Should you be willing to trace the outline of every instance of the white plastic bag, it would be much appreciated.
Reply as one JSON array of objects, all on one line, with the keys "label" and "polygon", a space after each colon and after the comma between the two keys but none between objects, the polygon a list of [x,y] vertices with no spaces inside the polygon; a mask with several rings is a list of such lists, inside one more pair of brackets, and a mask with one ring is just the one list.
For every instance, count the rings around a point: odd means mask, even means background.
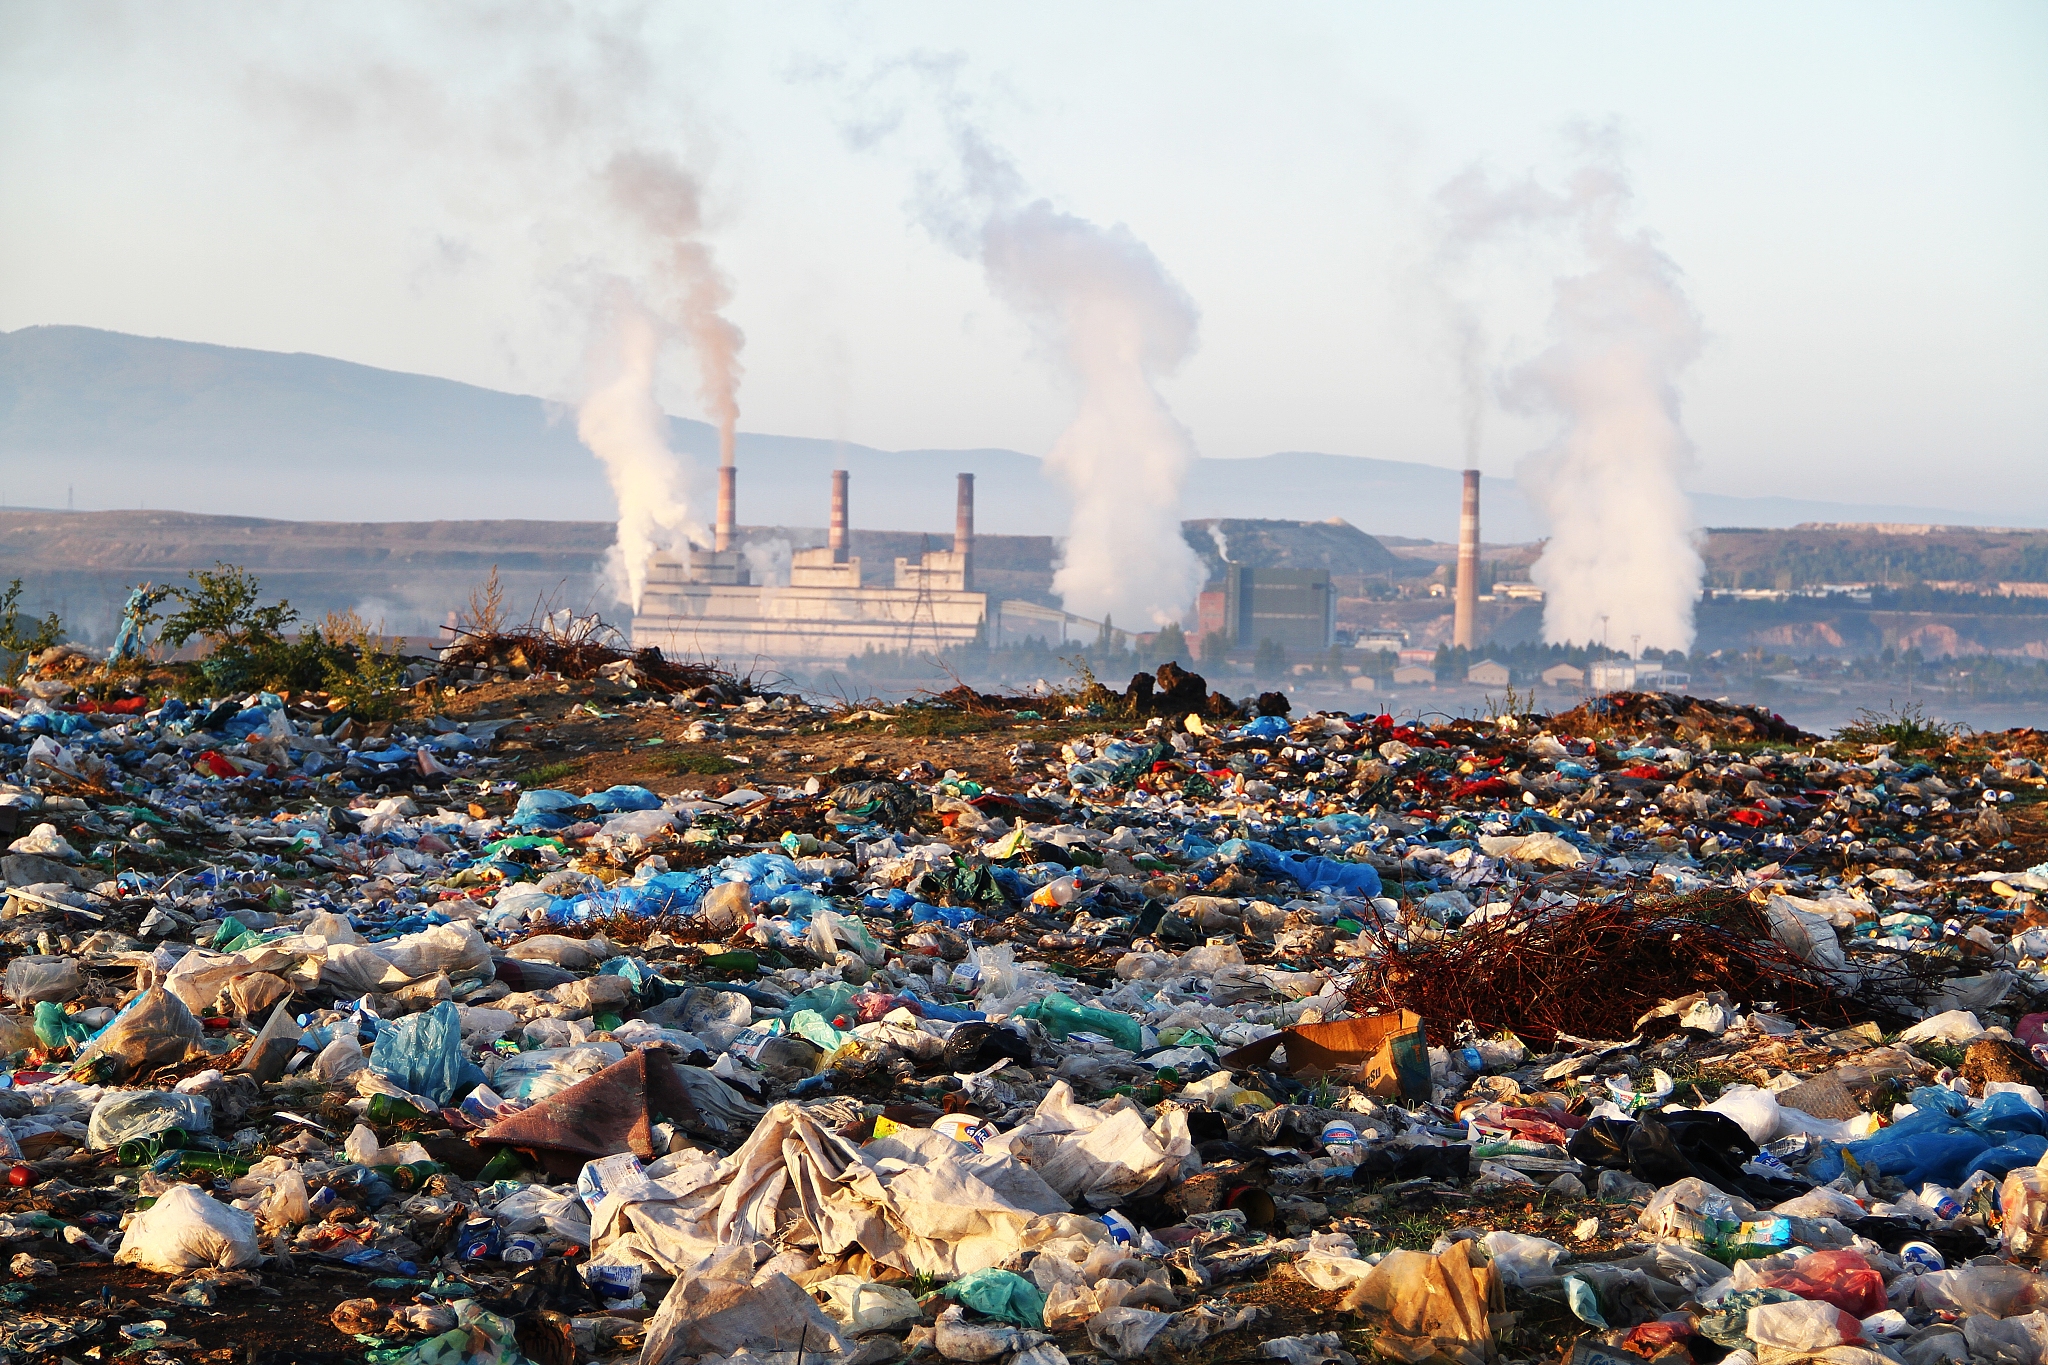
[{"label": "white plastic bag", "polygon": [[218,1202],[190,1185],[178,1184],[163,1192],[154,1206],[133,1216],[115,1259],[117,1263],[134,1264],[165,1274],[206,1267],[235,1268],[251,1265],[260,1258],[253,1214]]},{"label": "white plastic bag", "polygon": [[1735,1085],[1725,1089],[1706,1109],[1724,1115],[1739,1125],[1753,1142],[1760,1147],[1776,1139],[1784,1125],[1780,1103],[1773,1093],[1752,1085]]},{"label": "white plastic bag", "polygon": [[1540,1237],[1523,1235],[1505,1231],[1492,1231],[1480,1239],[1502,1281],[1507,1285],[1526,1289],[1540,1281],[1557,1279],[1557,1264],[1569,1258],[1570,1252],[1562,1245]]},{"label": "white plastic bag", "polygon": [[31,955],[18,958],[8,965],[4,977],[4,990],[8,998],[18,1006],[27,1006],[42,1001],[65,1001],[77,996],[82,988],[82,977],[76,960],[68,957]]},{"label": "white plastic bag", "polygon": [[202,1095],[152,1090],[106,1091],[91,1113],[88,1125],[88,1149],[96,1151],[108,1150],[130,1140],[174,1128],[193,1133],[207,1134],[212,1130],[212,1108],[210,1100]]},{"label": "white plastic bag", "polygon": [[885,1331],[900,1324],[920,1320],[923,1311],[913,1296],[901,1286],[876,1283],[855,1275],[836,1275],[807,1285],[813,1296],[822,1296],[822,1306],[827,1314],[855,1334]]}]

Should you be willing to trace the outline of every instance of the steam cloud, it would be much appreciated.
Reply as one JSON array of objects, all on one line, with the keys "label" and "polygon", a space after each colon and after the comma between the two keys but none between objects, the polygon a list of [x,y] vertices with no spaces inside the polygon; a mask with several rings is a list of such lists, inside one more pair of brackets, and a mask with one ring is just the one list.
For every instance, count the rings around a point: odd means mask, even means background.
[{"label": "steam cloud", "polygon": [[[1692,450],[1681,424],[1677,379],[1702,349],[1702,325],[1679,283],[1680,272],[1647,230],[1625,227],[1633,191],[1617,159],[1600,155],[1572,174],[1560,192],[1532,180],[1497,188],[1475,171],[1462,176],[1441,193],[1453,244],[1460,252],[1509,232],[1554,226],[1571,232],[1584,267],[1554,280],[1547,349],[1505,375],[1503,397],[1518,410],[1554,414],[1562,424],[1555,442],[1520,462],[1517,482],[1548,522],[1550,537],[1530,576],[1545,589],[1544,636],[1551,643],[1599,642],[1662,649],[1688,650],[1694,638],[1694,611],[1703,575],[1694,513],[1680,482]],[[1463,336],[1475,343],[1481,335],[1474,314]],[[1480,372],[1474,358],[1466,364],[1467,376]]]},{"label": "steam cloud", "polygon": [[[337,20],[303,70],[268,61],[256,67],[248,88],[269,121],[282,114],[316,136],[348,138],[381,168],[363,178],[397,182],[423,164],[433,172],[414,199],[434,202],[436,219],[455,237],[436,235],[435,269],[493,254],[531,258],[536,280],[588,326],[577,425],[580,437],[604,467],[619,508],[617,539],[608,557],[607,573],[620,599],[638,609],[650,549],[675,548],[703,532],[689,510],[690,465],[669,447],[657,397],[664,356],[678,342],[692,353],[705,414],[718,426],[722,464],[732,460],[743,335],[726,316],[733,290],[707,242],[701,179],[671,147],[700,124],[650,42],[645,7],[530,6],[516,11],[457,7],[428,10],[403,46],[382,26]],[[498,251],[470,246],[465,235],[483,224],[522,224],[518,235],[484,236]],[[461,65],[465,86],[455,93],[438,61]],[[479,50],[502,54],[503,62],[475,63]]]},{"label": "steam cloud", "polygon": [[689,342],[699,372],[699,396],[719,430],[721,465],[732,464],[744,335],[724,314],[732,301],[732,287],[703,238],[702,194],[697,180],[672,155],[638,148],[614,156],[604,175],[614,201],[657,246],[653,282],[666,286],[668,310]]},{"label": "steam cloud", "polygon": [[1181,532],[1181,492],[1195,454],[1191,436],[1172,414],[1157,387],[1183,365],[1197,345],[1198,309],[1153,253],[1122,224],[1107,228],[1057,210],[1045,199],[1028,200],[1014,164],[963,118],[957,99],[948,110],[965,193],[949,197],[928,192],[922,220],[938,239],[981,266],[992,291],[1022,318],[1077,391],[1076,415],[1046,457],[1045,469],[1068,488],[1074,507],[1052,589],[1073,614],[1147,628],[1178,622],[1199,592],[1205,569]]},{"label": "steam cloud", "polygon": [[659,360],[671,327],[687,340],[697,366],[699,396],[719,430],[721,464],[732,464],[743,333],[723,315],[733,296],[731,285],[702,236],[703,218],[699,183],[671,154],[635,148],[614,155],[602,174],[612,202],[654,249],[639,288],[656,296],[665,327],[658,329],[641,304],[609,307],[618,361],[614,373],[589,391],[579,410],[578,436],[603,464],[620,510],[617,538],[607,559],[607,572],[621,600],[640,610],[648,555],[655,550],[683,548],[705,535],[686,502],[690,471],[665,439],[666,423],[655,396]]},{"label": "steam cloud", "polygon": [[667,420],[654,398],[655,370],[662,344],[660,331],[644,309],[620,287],[614,300],[608,346],[592,356],[590,389],[578,412],[578,436],[604,466],[621,511],[615,541],[608,553],[606,570],[620,597],[638,610],[644,588],[648,559],[655,550],[674,548],[703,535],[702,527],[692,518],[683,485],[683,467],[666,442]]}]

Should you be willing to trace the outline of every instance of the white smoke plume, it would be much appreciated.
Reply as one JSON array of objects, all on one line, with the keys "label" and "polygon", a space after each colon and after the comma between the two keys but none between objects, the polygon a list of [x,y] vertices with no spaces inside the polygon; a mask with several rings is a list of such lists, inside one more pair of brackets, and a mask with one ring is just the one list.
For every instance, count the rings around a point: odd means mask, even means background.
[{"label": "white smoke plume", "polygon": [[670,153],[638,147],[615,155],[603,173],[612,200],[653,244],[649,286],[663,288],[665,314],[683,331],[698,369],[700,398],[719,431],[721,465],[732,465],[744,333],[724,315],[732,301],[732,286],[703,237],[702,193],[698,180]]},{"label": "white smoke plume", "polygon": [[703,536],[703,527],[692,517],[684,488],[684,468],[666,441],[667,419],[654,398],[655,371],[663,343],[661,331],[642,306],[621,285],[613,291],[610,326],[603,332],[610,344],[593,348],[588,392],[578,411],[578,436],[603,465],[621,511],[615,541],[607,556],[606,571],[619,598],[639,611],[649,559],[656,550],[682,548]]},{"label": "white smoke plume", "polygon": [[436,261],[492,258],[530,264],[533,280],[565,317],[546,340],[533,382],[552,388],[568,368],[573,345],[551,352],[584,323],[582,386],[575,391],[579,434],[605,468],[620,514],[607,572],[621,599],[638,610],[648,547],[679,548],[702,531],[687,506],[692,470],[667,442],[667,420],[657,407],[664,357],[678,343],[691,353],[705,416],[718,428],[722,463],[732,460],[743,337],[727,316],[733,290],[709,246],[704,200],[705,127],[664,46],[663,27],[644,5],[600,5],[447,6],[424,9],[402,31],[337,10],[302,58],[258,63],[247,86],[267,125],[289,126],[365,157],[360,179],[391,199],[426,206],[436,229]]},{"label": "white smoke plume", "polygon": [[1056,211],[1043,200],[991,213],[984,227],[982,260],[993,290],[1028,320],[1078,389],[1079,409],[1046,458],[1046,467],[1073,496],[1073,512],[1053,586],[1068,611],[1089,618],[1160,626],[1180,620],[1204,581],[1201,562],[1181,535],[1180,494],[1194,456],[1193,441],[1162,400],[1156,384],[1177,370],[1194,349],[1197,315],[1192,303],[1146,247],[1121,226],[1108,229]]},{"label": "white smoke plume", "polygon": [[1692,454],[1681,421],[1677,379],[1702,349],[1702,326],[1680,283],[1680,272],[1647,230],[1627,226],[1633,191],[1616,157],[1596,154],[1555,192],[1532,180],[1497,188],[1476,172],[1461,176],[1440,195],[1455,238],[1468,248],[1510,232],[1557,228],[1567,232],[1579,262],[1553,282],[1547,348],[1507,372],[1502,397],[1517,410],[1555,416],[1561,424],[1554,442],[1520,462],[1517,482],[1548,522],[1549,538],[1530,575],[1545,591],[1544,636],[1549,643],[1595,643],[1686,650],[1694,639],[1694,611],[1703,575],[1696,518],[1680,481]]},{"label": "white smoke plume", "polygon": [[784,587],[790,584],[794,549],[793,543],[786,536],[751,541],[741,547],[741,554],[748,568],[750,581],[762,587]]},{"label": "white smoke plume", "polygon": [[[945,120],[959,180],[951,174],[925,178],[920,218],[937,239],[981,266],[991,289],[1030,327],[1039,346],[1075,390],[1076,413],[1045,459],[1045,469],[1067,487],[1074,507],[1052,587],[1069,613],[1143,629],[1181,620],[1205,579],[1201,561],[1181,535],[1181,494],[1196,453],[1191,436],[1170,411],[1158,388],[1190,358],[1197,344],[1198,308],[1148,247],[1123,225],[1105,227],[1059,210],[1044,198],[1030,199],[1017,167],[975,125],[953,83],[959,60],[914,58],[902,65],[925,78]],[[859,146],[894,127],[895,117],[848,133]]]}]

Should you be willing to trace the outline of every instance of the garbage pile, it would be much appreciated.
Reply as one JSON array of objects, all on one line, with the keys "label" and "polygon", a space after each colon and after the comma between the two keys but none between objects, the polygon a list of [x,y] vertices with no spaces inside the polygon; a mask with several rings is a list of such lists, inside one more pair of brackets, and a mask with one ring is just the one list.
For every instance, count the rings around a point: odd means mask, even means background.
[{"label": "garbage pile", "polygon": [[[1566,714],[1404,724],[1384,715],[1292,714],[1284,695],[1233,701],[1177,666],[1126,690],[832,707],[707,676],[678,691],[659,660],[600,660],[589,682],[479,646],[422,673],[404,720],[362,726],[313,697],[97,697],[36,670],[0,698],[0,834],[5,843],[0,1022],[0,1351],[10,1359],[445,1362],[1059,1362],[1218,1353],[1305,1365],[1550,1358],[1857,1365],[2048,1361],[2048,906],[2047,742],[2039,731],[1954,736],[1935,748],[1821,739],[1756,710],[1685,698],[1617,694]],[[736,753],[742,734],[814,752]],[[571,783],[564,769],[641,779]]]}]

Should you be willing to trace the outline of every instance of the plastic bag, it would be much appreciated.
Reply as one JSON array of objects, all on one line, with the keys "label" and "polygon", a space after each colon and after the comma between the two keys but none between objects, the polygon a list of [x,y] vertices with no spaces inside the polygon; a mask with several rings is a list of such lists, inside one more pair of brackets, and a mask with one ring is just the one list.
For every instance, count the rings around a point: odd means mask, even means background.
[{"label": "plastic bag", "polygon": [[462,1053],[460,1019],[454,1004],[445,1000],[427,1011],[402,1019],[385,1030],[374,1043],[367,1067],[406,1090],[446,1106],[461,1092],[485,1080],[481,1070]]},{"label": "plastic bag", "polygon": [[24,956],[9,964],[4,975],[4,990],[7,997],[17,1005],[46,1001],[64,1001],[76,997],[82,989],[82,977],[76,959],[58,956]]},{"label": "plastic bag", "polygon": [[1543,1238],[1493,1230],[1480,1239],[1503,1283],[1512,1287],[1527,1288],[1536,1282],[1556,1279],[1558,1263],[1569,1258],[1569,1251],[1561,1245]]},{"label": "plastic bag", "polygon": [[956,1279],[941,1289],[942,1294],[986,1316],[1031,1329],[1043,1328],[1046,1297],[1036,1286],[1016,1273],[999,1269],[983,1269]]},{"label": "plastic bag", "polygon": [[1882,1275],[1858,1252],[1846,1249],[1817,1251],[1784,1268],[1764,1272],[1757,1281],[1763,1287],[1787,1290],[1807,1299],[1828,1303],[1859,1320],[1886,1308],[1886,1288]]},{"label": "plastic bag", "polygon": [[151,1090],[107,1091],[92,1111],[88,1124],[88,1149],[98,1151],[118,1147],[121,1143],[173,1129],[202,1134],[211,1132],[213,1123],[211,1101],[203,1095]]},{"label": "plastic bag", "polygon": [[1118,1012],[1087,1008],[1062,993],[1054,992],[1015,1012],[1016,1017],[1038,1019],[1055,1038],[1064,1039],[1077,1032],[1089,1032],[1107,1037],[1124,1050],[1135,1053],[1143,1049],[1141,1025],[1131,1016]]},{"label": "plastic bag", "polygon": [[1761,1145],[1775,1140],[1782,1126],[1781,1106],[1775,1094],[1752,1085],[1729,1086],[1705,1109],[1724,1115],[1737,1123],[1754,1143]]},{"label": "plastic bag", "polygon": [[34,1016],[34,1032],[39,1043],[45,1048],[57,1048],[84,1041],[91,1036],[91,1030],[81,1023],[73,1019],[56,1002],[44,1001],[36,1004]]},{"label": "plastic bag", "polygon": [[899,1285],[880,1284],[849,1274],[830,1277],[805,1286],[815,1296],[822,1296],[822,1306],[827,1314],[855,1334],[883,1331],[922,1319],[922,1309],[910,1292]]},{"label": "plastic bag", "polygon": [[473,923],[458,920],[385,943],[370,944],[367,949],[413,979],[444,971],[451,979],[479,976],[487,982],[493,975],[491,949]]},{"label": "plastic bag", "polygon": [[204,1039],[203,1027],[181,1000],[162,987],[152,987],[135,998],[81,1051],[80,1061],[105,1058],[115,1081],[145,1075],[157,1069],[180,1061]]},{"label": "plastic bag", "polygon": [[235,1268],[254,1264],[260,1257],[253,1214],[218,1202],[191,1185],[176,1183],[159,1196],[154,1206],[133,1216],[115,1261],[169,1274],[200,1268]]},{"label": "plastic bag", "polygon": [[311,1064],[312,1073],[321,1080],[334,1081],[345,1079],[367,1067],[367,1060],[356,1037],[351,1032],[338,1035],[323,1048]]},{"label": "plastic bag", "polygon": [[1756,1345],[1802,1355],[1814,1354],[1835,1346],[1863,1340],[1858,1319],[1829,1303],[1803,1300],[1763,1304],[1749,1310],[1746,1334]]},{"label": "plastic bag", "polygon": [[39,1043],[32,1016],[24,1016],[0,1014],[0,1060],[35,1046]]},{"label": "plastic bag", "polygon": [[2001,1239],[2008,1255],[2032,1258],[2039,1256],[2043,1249],[2048,1249],[2048,1172],[2034,1166],[2010,1171],[2001,1188],[2000,1204],[2003,1220]]}]

